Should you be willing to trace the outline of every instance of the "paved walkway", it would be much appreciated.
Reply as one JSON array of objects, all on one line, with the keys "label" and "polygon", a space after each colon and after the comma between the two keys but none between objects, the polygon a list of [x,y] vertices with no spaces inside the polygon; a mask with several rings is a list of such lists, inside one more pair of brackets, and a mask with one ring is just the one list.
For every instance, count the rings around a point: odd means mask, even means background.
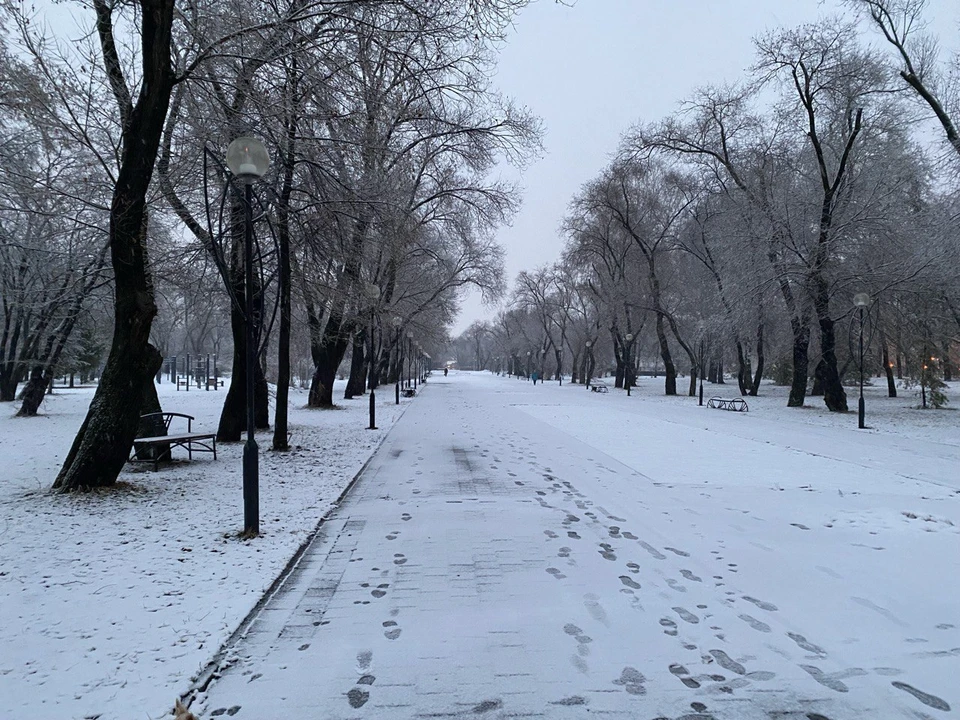
[{"label": "paved walkway", "polygon": [[[736,567],[718,551],[701,558],[684,550],[683,531],[671,539],[653,529],[661,511],[644,500],[651,480],[598,451],[510,406],[512,380],[503,382],[501,391],[480,390],[452,377],[432,379],[385,441],[344,504],[335,512],[281,590],[259,615],[245,638],[233,650],[235,662],[208,690],[202,716],[258,720],[290,719],[501,717],[564,718],[592,717],[841,720],[846,718],[929,717],[919,713],[904,715],[890,702],[889,679],[877,678],[876,704],[846,706],[844,678],[867,674],[836,667],[800,633],[765,634],[761,653],[755,638],[777,626],[776,606],[736,589]],[[750,647],[752,654],[737,653],[737,645]]]}]

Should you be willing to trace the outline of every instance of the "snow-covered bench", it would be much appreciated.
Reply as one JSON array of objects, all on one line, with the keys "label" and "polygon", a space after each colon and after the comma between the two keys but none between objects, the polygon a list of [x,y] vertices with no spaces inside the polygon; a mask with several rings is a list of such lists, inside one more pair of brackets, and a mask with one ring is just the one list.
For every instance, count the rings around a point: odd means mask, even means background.
[{"label": "snow-covered bench", "polygon": [[[172,412],[159,412],[142,415],[140,420],[161,420],[168,434],[135,438],[130,462],[154,462],[154,470],[158,469],[158,464],[161,459],[169,460],[171,456],[171,451],[174,446],[182,447],[188,451],[188,459],[192,460],[192,452],[211,452],[216,461],[216,433],[192,433],[192,426],[193,416]],[[169,428],[174,417],[182,418],[187,420],[187,432],[169,434]],[[159,450],[146,457],[150,449]]]},{"label": "snow-covered bench", "polygon": [[609,388],[606,384],[601,382],[602,383],[591,383],[590,388],[591,392],[604,393],[608,393]]}]

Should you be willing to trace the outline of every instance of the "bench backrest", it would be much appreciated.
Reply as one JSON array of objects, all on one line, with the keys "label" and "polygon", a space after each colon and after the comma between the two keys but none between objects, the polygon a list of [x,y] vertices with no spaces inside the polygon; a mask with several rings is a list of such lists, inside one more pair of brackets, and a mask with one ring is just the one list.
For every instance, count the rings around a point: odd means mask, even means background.
[{"label": "bench backrest", "polygon": [[[141,415],[141,428],[145,428],[146,424],[158,430],[154,435],[168,434],[172,421],[175,417],[187,419],[187,432],[192,432],[192,421],[195,417],[186,414],[171,412],[155,412]],[[162,423],[164,433],[159,432]],[[140,436],[147,437],[145,434]]]}]

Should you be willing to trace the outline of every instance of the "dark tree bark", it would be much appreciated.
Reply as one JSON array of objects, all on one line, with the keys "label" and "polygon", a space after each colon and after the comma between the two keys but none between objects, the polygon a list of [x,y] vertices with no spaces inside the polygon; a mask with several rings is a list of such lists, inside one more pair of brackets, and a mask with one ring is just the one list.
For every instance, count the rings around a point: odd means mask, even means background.
[{"label": "dark tree bark", "polygon": [[761,321],[758,325],[756,342],[757,366],[749,392],[750,396],[754,397],[758,396],[759,391],[763,376],[765,362],[764,345],[764,323]]},{"label": "dark tree bark", "polygon": [[815,301],[815,308],[817,313],[820,332],[821,358],[818,369],[823,385],[823,395],[826,406],[832,412],[847,412],[848,408],[845,390],[837,366],[835,330],[835,323],[829,314],[829,290],[826,282],[822,277],[818,277]]},{"label": "dark tree bark", "polygon": [[315,366],[308,398],[308,407],[333,408],[333,387],[337,371],[344,356],[349,342],[349,334],[343,331],[341,316],[332,313],[325,326],[321,327],[321,321],[314,307],[308,302],[307,312],[311,338],[311,353]]},{"label": "dark tree bark", "polygon": [[815,368],[813,382],[810,395],[814,397],[822,397],[824,393],[824,365],[822,359],[817,364]]},{"label": "dark tree bark", "polygon": [[[234,341],[233,366],[231,380],[221,413],[217,433],[217,440],[223,442],[239,442],[246,427],[246,340],[245,323],[242,311],[233,303],[231,309],[231,328]],[[268,387],[260,362],[254,362],[255,379],[254,405],[255,411],[255,425],[257,429],[269,429]],[[242,279],[243,273],[238,271],[235,275],[241,278],[235,284],[235,291],[240,307],[244,307],[245,298]]]},{"label": "dark tree bark", "polygon": [[101,379],[83,424],[53,485],[58,490],[69,491],[113,485],[128,457],[138,425],[144,385],[151,380],[163,362],[160,354],[149,342],[150,328],[157,311],[147,260],[146,229],[146,198],[154,168],[174,80],[171,62],[171,35],[175,0],[140,0],[140,37],[142,56],[142,81],[135,106],[132,102],[113,39],[112,10],[105,0],[93,0],[104,65],[119,107],[123,131],[120,164],[111,204],[109,235],[115,290],[113,341]]},{"label": "dark tree bark", "polygon": [[897,398],[897,391],[892,364],[890,360],[889,352],[889,348],[886,337],[881,326],[880,335],[880,342],[882,350],[882,358],[883,366],[888,388],[888,397]]},{"label": "dark tree bark", "polygon": [[296,58],[294,58],[291,79],[289,113],[286,125],[286,141],[282,159],[283,179],[279,200],[277,204],[278,274],[279,312],[277,386],[273,446],[274,450],[280,451],[289,449],[288,430],[288,413],[290,374],[291,310],[291,292],[290,288],[292,272],[290,254],[290,205],[294,176],[297,102],[296,97]]},{"label": "dark tree bark", "polygon": [[660,351],[661,357],[664,363],[665,375],[665,395],[677,395],[676,382],[677,375],[670,351],[664,327],[664,319],[662,314],[658,313],[656,319],[656,330]]},{"label": "dark tree bark", "polygon": [[[737,378],[739,391],[742,396],[748,395],[750,390],[750,367],[741,341],[737,338],[736,343],[738,370]],[[716,372],[716,366],[712,361],[710,364],[710,382],[715,382]]]},{"label": "dark tree bark", "polygon": [[793,366],[791,388],[788,399],[788,407],[802,407],[805,400],[809,366],[809,342],[810,332],[809,325],[803,320],[794,316],[791,320],[791,329],[793,334],[792,355]]},{"label": "dark tree bark", "polygon": [[611,337],[614,350],[615,360],[615,376],[614,387],[620,389],[624,388],[624,355],[623,348],[620,341],[618,333],[615,328],[611,328]]},{"label": "dark tree bark", "polygon": [[352,344],[350,373],[344,393],[344,399],[351,399],[359,395],[363,395],[365,391],[366,359],[366,340],[367,332],[366,328],[358,328],[353,338]]},{"label": "dark tree bark", "polygon": [[49,379],[45,375],[42,366],[35,366],[32,371],[29,379],[21,395],[22,401],[21,407],[17,414],[19,416],[35,416],[44,398]]}]

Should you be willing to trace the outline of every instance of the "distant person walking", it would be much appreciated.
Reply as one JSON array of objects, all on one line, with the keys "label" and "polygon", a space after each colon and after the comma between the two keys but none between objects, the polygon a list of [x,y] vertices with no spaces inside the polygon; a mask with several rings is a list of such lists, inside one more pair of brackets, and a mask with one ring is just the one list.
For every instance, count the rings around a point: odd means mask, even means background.
[{"label": "distant person walking", "polygon": [[448,369],[446,366],[444,369],[444,377],[447,377],[448,373]]},{"label": "distant person walking", "polygon": [[534,387],[536,385],[539,378],[538,372],[534,371],[531,376],[532,378],[533,383]]}]

